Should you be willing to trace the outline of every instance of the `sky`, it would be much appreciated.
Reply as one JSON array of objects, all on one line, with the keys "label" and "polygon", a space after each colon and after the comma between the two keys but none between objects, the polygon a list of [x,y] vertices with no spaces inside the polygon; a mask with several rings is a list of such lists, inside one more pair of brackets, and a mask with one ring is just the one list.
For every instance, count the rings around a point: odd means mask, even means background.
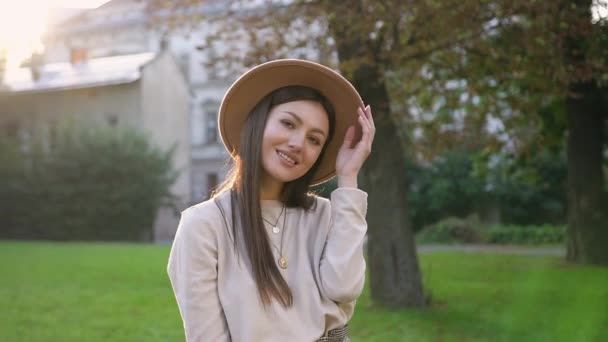
[{"label": "sky", "polygon": [[0,50],[7,50],[7,69],[15,69],[23,59],[26,58],[34,51],[42,49],[40,38],[46,29],[48,10],[52,8],[95,8],[110,0],[4,0],[0,0]]}]

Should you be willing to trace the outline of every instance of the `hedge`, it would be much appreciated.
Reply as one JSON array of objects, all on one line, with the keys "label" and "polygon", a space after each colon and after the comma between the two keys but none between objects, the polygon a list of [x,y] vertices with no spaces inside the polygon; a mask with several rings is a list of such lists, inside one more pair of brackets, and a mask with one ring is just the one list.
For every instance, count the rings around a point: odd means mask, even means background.
[{"label": "hedge", "polygon": [[152,229],[156,210],[163,205],[171,205],[173,197],[168,190],[178,174],[171,167],[172,149],[162,150],[154,146],[149,137],[133,128],[64,124],[59,129],[56,139],[50,146],[37,142],[28,147],[27,153],[17,149],[20,145],[5,139],[0,145],[3,166],[1,174],[3,181],[0,187],[0,200],[9,205],[8,213],[2,214],[0,238],[21,239],[86,240],[148,240],[152,238]]},{"label": "hedge", "polygon": [[532,245],[564,243],[565,239],[566,230],[565,226],[541,225],[529,225],[525,226],[511,225],[495,225],[488,227],[482,227],[476,217],[473,216],[465,219],[452,217],[440,221],[435,224],[427,226],[416,235],[418,243],[474,243],[497,244],[525,244]]}]

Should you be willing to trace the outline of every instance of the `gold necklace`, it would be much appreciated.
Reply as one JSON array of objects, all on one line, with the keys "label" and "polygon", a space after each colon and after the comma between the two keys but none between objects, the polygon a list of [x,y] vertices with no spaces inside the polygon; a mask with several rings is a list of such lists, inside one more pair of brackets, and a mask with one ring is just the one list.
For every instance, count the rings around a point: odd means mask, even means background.
[{"label": "gold necklace", "polygon": [[262,218],[264,221],[271,225],[272,229],[273,234],[277,234],[281,231],[280,230],[278,227],[278,222],[280,219],[285,209],[285,205],[283,205],[282,209],[276,220],[274,224],[263,217]]},{"label": "gold necklace", "polygon": [[[273,233],[278,233],[279,231],[277,224],[282,214],[283,216],[283,222],[282,229],[280,229],[281,234],[280,247],[277,247],[275,243],[270,238],[270,241],[275,248],[276,248],[279,253],[279,257],[277,260],[279,267],[283,269],[287,269],[288,265],[287,258],[283,254],[283,244],[286,219],[287,212],[286,211],[285,204],[282,209],[280,214],[277,219],[275,225],[272,225],[272,223],[267,220],[263,218],[266,222],[273,226]],[[276,232],[274,231],[276,227]]]},{"label": "gold necklace", "polygon": [[287,270],[288,264],[287,258],[283,255],[283,238],[285,234],[285,225],[287,212],[285,210],[285,213],[283,217],[283,225],[281,231],[281,240],[279,254],[278,265],[282,268]]}]

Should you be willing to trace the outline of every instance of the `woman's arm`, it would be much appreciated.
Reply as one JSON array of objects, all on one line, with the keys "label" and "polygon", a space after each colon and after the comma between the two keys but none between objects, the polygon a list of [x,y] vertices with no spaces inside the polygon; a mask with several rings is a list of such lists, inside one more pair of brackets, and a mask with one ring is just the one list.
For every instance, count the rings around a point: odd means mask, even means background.
[{"label": "woman's arm", "polygon": [[363,288],[365,272],[365,261],[363,255],[363,243],[367,229],[365,218],[367,207],[367,193],[357,189],[357,176],[363,164],[371,152],[372,145],[375,133],[375,127],[370,105],[358,109],[358,121],[362,129],[362,135],[359,141],[355,142],[355,129],[354,125],[348,128],[336,160],[336,172],[339,188],[334,191],[331,196],[331,205],[332,225],[329,231],[320,267],[321,277],[321,287],[327,297],[341,303],[355,300],[360,294]]},{"label": "woman's arm", "polygon": [[190,208],[183,212],[172,247],[167,268],[169,276],[183,322],[186,338],[188,342],[211,341],[230,341],[230,336],[219,298],[217,287],[217,278],[218,256],[217,252],[218,240],[215,229],[196,208]]},{"label": "woman's arm", "polygon": [[365,217],[367,209],[367,194],[359,189],[349,188],[337,188],[331,195],[331,224],[320,265],[321,287],[324,294],[333,301],[341,303],[352,302],[360,295],[364,287],[365,271],[366,266],[363,254],[363,244],[367,228]]}]

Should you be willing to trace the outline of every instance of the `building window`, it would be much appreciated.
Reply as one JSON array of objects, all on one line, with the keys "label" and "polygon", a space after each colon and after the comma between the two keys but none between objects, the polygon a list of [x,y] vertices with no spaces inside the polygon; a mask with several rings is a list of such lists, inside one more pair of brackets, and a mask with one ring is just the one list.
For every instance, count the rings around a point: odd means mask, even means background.
[{"label": "building window", "polygon": [[218,185],[218,177],[217,173],[208,173],[207,176],[207,196],[210,197],[213,191]]},{"label": "building window", "polygon": [[205,126],[205,142],[208,144],[213,144],[218,142],[218,135],[217,118],[218,106],[216,102],[212,102],[204,104],[204,110],[206,115]]},{"label": "building window", "polygon": [[204,126],[205,124],[202,110],[194,110],[192,114],[191,131],[191,139],[192,145],[197,146],[204,144]]},{"label": "building window", "polygon": [[204,182],[203,174],[197,172],[193,172],[192,187],[191,199],[192,203],[197,203],[203,200],[204,196],[204,186],[203,182]]},{"label": "building window", "polygon": [[216,112],[208,112],[207,114],[206,137],[207,137],[206,141],[208,144],[215,143],[218,141],[217,120],[217,116]]},{"label": "building window", "polygon": [[218,174],[214,172],[205,173],[199,172],[194,172],[192,182],[192,190],[191,197],[192,203],[197,203],[206,199],[210,198],[213,191],[218,186],[219,182]]}]

